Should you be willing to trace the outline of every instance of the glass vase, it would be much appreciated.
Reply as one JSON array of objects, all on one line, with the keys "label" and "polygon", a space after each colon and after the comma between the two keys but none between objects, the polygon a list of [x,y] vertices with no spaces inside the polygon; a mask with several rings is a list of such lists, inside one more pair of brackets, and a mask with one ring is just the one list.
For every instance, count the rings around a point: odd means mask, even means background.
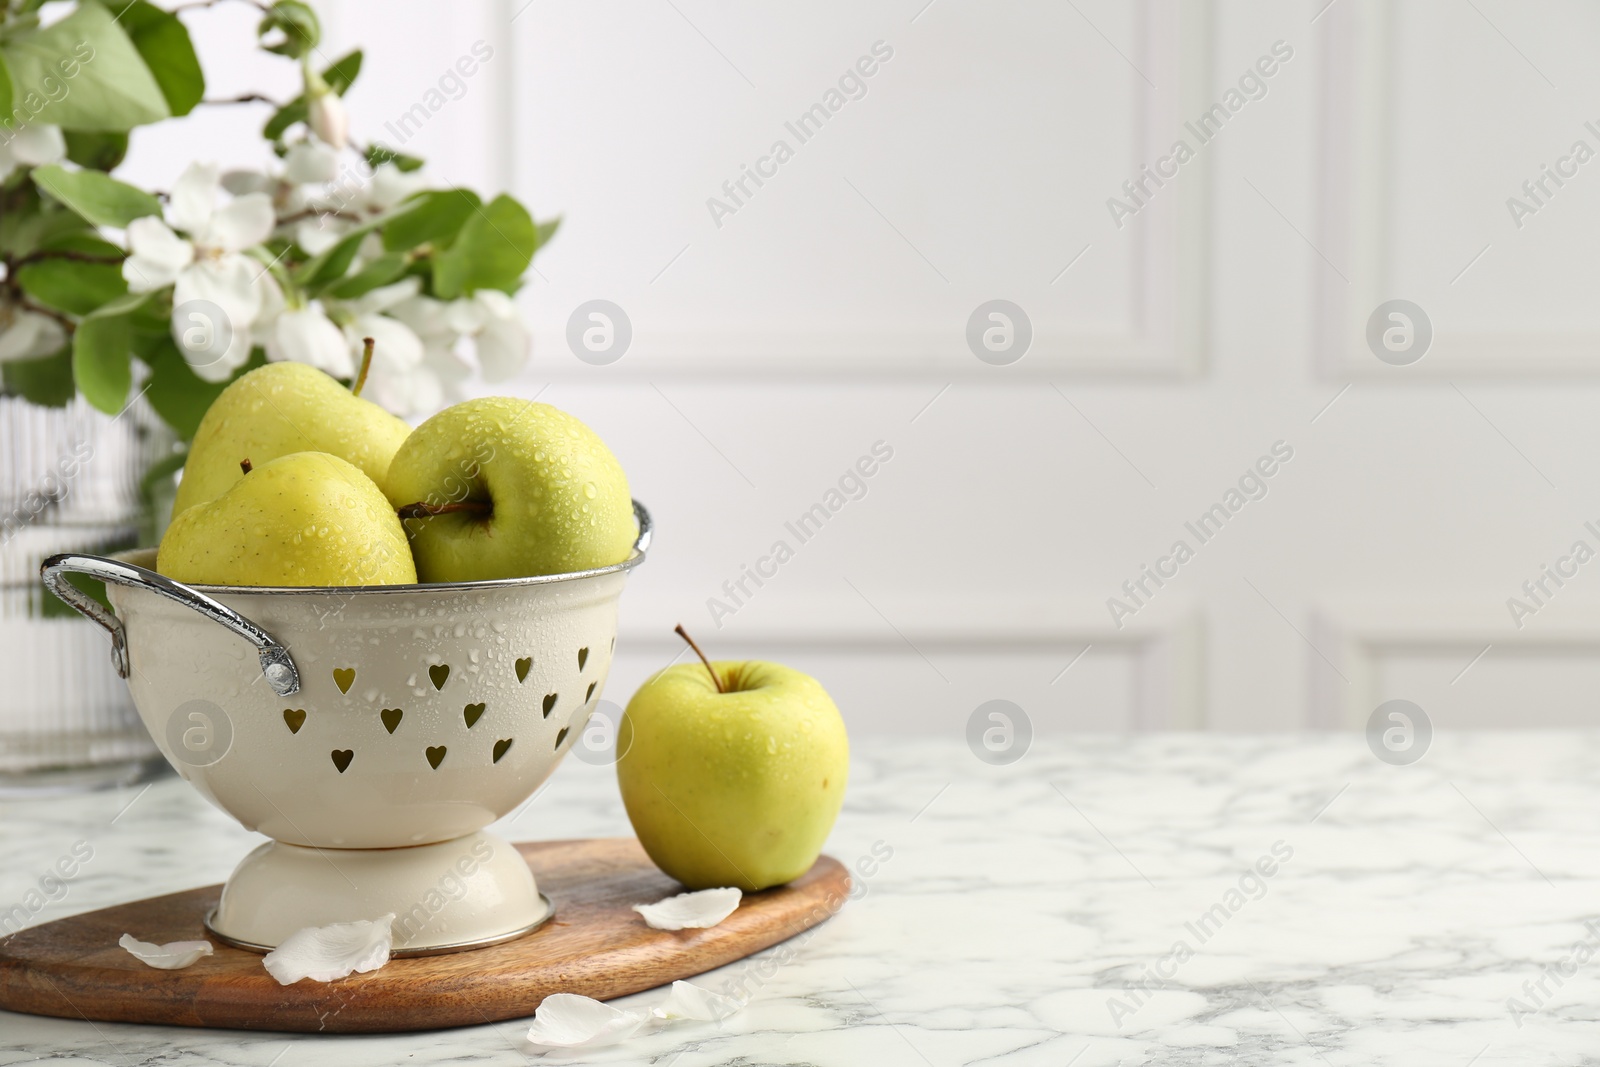
[{"label": "glass vase", "polygon": [[77,397],[64,407],[45,407],[0,394],[0,794],[108,786],[134,781],[160,764],[159,753],[135,711],[125,684],[112,667],[105,633],[45,592],[39,578],[39,565],[48,555],[68,551],[104,554],[154,542],[170,505],[171,478],[157,481],[155,497],[141,486],[153,463],[173,449],[173,436],[144,403],[136,401],[119,416],[104,415]]}]

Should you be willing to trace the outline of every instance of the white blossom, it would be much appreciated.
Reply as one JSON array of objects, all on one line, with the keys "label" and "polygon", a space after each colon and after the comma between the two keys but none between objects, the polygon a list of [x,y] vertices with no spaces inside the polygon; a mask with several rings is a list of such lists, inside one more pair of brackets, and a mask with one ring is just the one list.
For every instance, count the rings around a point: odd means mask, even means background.
[{"label": "white blossom", "polygon": [[407,278],[398,283],[378,288],[349,301],[326,301],[329,311],[342,323],[348,353],[353,365],[360,366],[366,337],[374,338],[374,355],[364,395],[396,414],[407,415],[435,411],[444,399],[438,375],[425,366],[425,343],[409,325],[387,313],[415,296],[420,285],[417,278]]},{"label": "white blossom", "polygon": [[339,378],[350,378],[354,375],[355,365],[345,335],[324,313],[320,307],[308,306],[283,311],[266,327],[264,341],[267,358],[272,361],[294,361],[308,364]]},{"label": "white blossom", "polygon": [[[263,192],[245,193],[218,207],[219,178],[216,166],[194,163],[174,184],[163,220],[152,216],[133,220],[126,229],[131,252],[122,267],[131,292],[149,292],[173,285],[172,333],[181,352],[199,377],[209,381],[224,381],[248,359],[252,344],[251,330],[260,316],[268,288],[275,288],[265,267],[241,253],[265,241],[274,227],[272,199]],[[212,322],[212,308],[219,309],[224,321]]]},{"label": "white blossom", "polygon": [[330,89],[324,88],[321,92],[314,93],[310,99],[308,125],[317,138],[335,149],[344,149],[348,141],[349,121],[348,114],[341,98]]},{"label": "white blossom", "polygon": [[0,177],[7,176],[19,166],[39,166],[60,162],[66,156],[66,147],[63,133],[59,127],[52,125],[24,125],[19,129],[8,131],[10,135],[0,146]]},{"label": "white blossom", "polygon": [[0,303],[0,362],[43,357],[59,351],[67,342],[65,330],[55,318],[10,302]]}]

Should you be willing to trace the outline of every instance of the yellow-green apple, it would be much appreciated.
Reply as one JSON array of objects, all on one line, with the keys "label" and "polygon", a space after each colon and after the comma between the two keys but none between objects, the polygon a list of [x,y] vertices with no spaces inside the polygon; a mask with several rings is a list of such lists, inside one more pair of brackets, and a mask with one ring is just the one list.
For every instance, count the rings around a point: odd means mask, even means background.
[{"label": "yellow-green apple", "polygon": [[240,480],[240,461],[249,458],[258,468],[281,456],[299,452],[330,453],[359,467],[373,482],[381,482],[392,457],[410,431],[408,424],[369,401],[359,397],[323,371],[299,362],[276,362],[250,371],[225,388],[205,413],[193,441],[174,503],[174,514],[217,497]]},{"label": "yellow-green apple", "polygon": [[617,564],[629,558],[637,532],[627,480],[619,462],[598,436],[577,418],[549,405],[499,397],[470,400],[437,413],[414,430],[395,454],[383,484],[387,496],[405,522],[420,579],[425,582],[456,582],[566,573]]},{"label": "yellow-green apple", "polygon": [[292,587],[415,584],[416,572],[400,521],[376,484],[356,466],[331,454],[298,451],[257,466],[243,461],[241,478],[214,500],[200,503],[182,512],[171,523],[158,548],[157,570],[170,578],[200,584]]},{"label": "yellow-green apple", "polygon": [[706,661],[670,666],[646,681],[628,703],[616,740],[618,779],[628,816],[647,854],[666,873],[691,889],[731,886],[754,892],[793,880],[813,866],[840,810],[848,775],[848,742],[841,714],[823,687],[812,677],[780,665],[762,662]]}]

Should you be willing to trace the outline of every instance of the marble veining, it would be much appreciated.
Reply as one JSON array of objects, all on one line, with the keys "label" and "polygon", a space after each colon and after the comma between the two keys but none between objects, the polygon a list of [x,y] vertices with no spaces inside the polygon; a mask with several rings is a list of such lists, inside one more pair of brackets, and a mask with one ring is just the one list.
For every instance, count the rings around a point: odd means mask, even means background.
[{"label": "marble veining", "polygon": [[[336,1038],[76,1022],[0,1013],[0,1066],[41,1061],[145,1065],[363,1065],[550,1062],[641,1063],[675,1067],[745,1064],[1111,1065],[1115,1064],[1538,1065],[1600,1063],[1600,733],[1543,732],[1440,736],[1423,761],[1406,768],[1379,763],[1358,736],[1247,737],[1192,735],[1039,741],[1020,763],[996,768],[976,760],[959,740],[857,739],[848,799],[828,851],[859,870],[857,899],[813,933],[696,980],[713,987],[740,985],[753,996],[749,1008],[721,1024],[682,1024],[583,1055],[533,1054],[520,1021],[436,1033]],[[210,807],[180,780],[170,778],[119,792],[0,803],[0,911],[44,901],[32,922],[221,880],[258,838]],[[495,829],[513,839],[624,834],[628,830],[611,771],[568,760],[538,797]],[[74,850],[93,852],[49,901],[40,880]],[[664,994],[653,991],[617,1003],[643,1011]]]}]

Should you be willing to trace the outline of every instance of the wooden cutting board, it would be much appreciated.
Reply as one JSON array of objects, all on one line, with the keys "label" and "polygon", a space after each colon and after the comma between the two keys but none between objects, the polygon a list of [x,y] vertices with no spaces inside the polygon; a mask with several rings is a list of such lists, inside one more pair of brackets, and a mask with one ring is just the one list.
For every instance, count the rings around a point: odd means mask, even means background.
[{"label": "wooden cutting board", "polygon": [[[392,960],[377,971],[322,984],[308,980],[282,987],[265,971],[259,954],[229,947],[207,937],[201,920],[218,901],[220,885],[125,904],[28,928],[0,941],[0,1009],[76,1019],[298,1032],[394,1032],[464,1026],[532,1015],[544,996],[562,991],[604,1000],[656,987],[724,965],[793,936],[831,916],[845,900],[851,884],[846,868],[827,855],[790,885],[747,895],[733,914],[712,929],[675,931],[652,930],[630,906],[683,892],[683,887],[656,869],[634,838],[521,843],[516,845],[555,907],[554,918],[536,931],[512,942],[459,953]],[[147,967],[116,944],[124,932],[149,942],[211,940],[216,952],[186,969],[165,972]]]}]

